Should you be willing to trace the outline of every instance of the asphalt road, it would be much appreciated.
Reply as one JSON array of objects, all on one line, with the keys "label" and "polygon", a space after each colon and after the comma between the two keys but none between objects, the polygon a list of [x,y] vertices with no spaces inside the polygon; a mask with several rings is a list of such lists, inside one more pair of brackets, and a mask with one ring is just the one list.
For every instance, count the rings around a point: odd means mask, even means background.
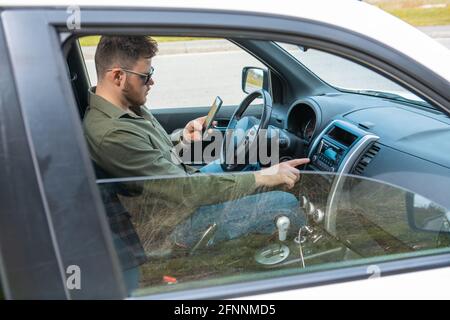
[{"label": "asphalt road", "polygon": [[420,27],[419,30],[420,30],[436,40],[445,46],[450,49],[450,25],[446,25],[448,26],[438,26],[424,27]]},{"label": "asphalt road", "polygon": [[[161,43],[159,53],[152,61],[156,71],[154,77],[155,83],[148,96],[147,105],[151,108],[161,108],[187,106],[209,106],[217,95],[221,96],[225,105],[238,104],[245,96],[241,89],[241,74],[243,66],[261,66],[259,62],[248,54],[225,40],[204,40],[200,41]],[[395,91],[400,88],[392,83],[386,84],[384,79],[375,74],[368,76],[367,72],[361,67],[337,58],[332,59],[328,56],[317,52],[313,54],[309,51],[305,54],[293,47],[287,47],[293,55],[297,56],[308,66],[321,77],[330,83],[345,87],[351,87],[363,83],[366,88],[376,89],[387,88]],[[450,26],[440,26],[438,27],[424,27],[420,29],[450,49]],[[92,85],[96,83],[96,78],[93,57],[96,47],[88,47],[83,49]]]}]

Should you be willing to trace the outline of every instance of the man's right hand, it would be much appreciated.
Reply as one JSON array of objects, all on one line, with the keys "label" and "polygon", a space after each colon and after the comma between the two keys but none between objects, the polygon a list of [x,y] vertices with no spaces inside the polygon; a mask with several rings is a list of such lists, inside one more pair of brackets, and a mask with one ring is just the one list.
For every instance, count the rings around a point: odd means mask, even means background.
[{"label": "man's right hand", "polygon": [[268,187],[272,187],[285,184],[289,189],[293,188],[295,184],[300,178],[300,171],[296,167],[310,162],[309,158],[304,158],[300,159],[295,159],[277,164],[270,167],[254,173],[256,183],[256,187],[260,187],[264,186]]}]

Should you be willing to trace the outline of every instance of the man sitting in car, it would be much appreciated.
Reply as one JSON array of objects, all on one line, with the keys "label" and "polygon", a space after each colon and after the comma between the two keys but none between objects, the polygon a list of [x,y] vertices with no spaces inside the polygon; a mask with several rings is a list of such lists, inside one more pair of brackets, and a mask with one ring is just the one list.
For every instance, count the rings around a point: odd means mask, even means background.
[{"label": "man sitting in car", "polygon": [[[154,84],[152,60],[157,51],[157,44],[153,39],[143,36],[102,36],[98,45],[95,56],[95,63],[98,80],[97,86],[90,89],[89,105],[84,120],[84,129],[91,156],[94,162],[111,176],[116,178],[146,176],[172,176],[172,178],[147,180],[143,187],[142,198],[146,212],[153,221],[155,244],[168,237],[170,243],[188,247],[192,247],[201,237],[203,232],[212,224],[216,223],[217,229],[213,241],[229,240],[252,232],[271,233],[275,230],[274,219],[277,215],[287,215],[293,222],[302,223],[296,197],[286,192],[274,191],[255,194],[258,188],[267,187],[286,186],[291,189],[300,177],[297,166],[307,163],[309,159],[297,159],[278,164],[270,168],[245,174],[237,173],[218,175],[204,174],[180,161],[173,161],[174,145],[170,137],[148,109],[144,106],[147,95]],[[201,131],[205,117],[188,122],[183,133],[183,140],[189,142],[201,139]]]}]

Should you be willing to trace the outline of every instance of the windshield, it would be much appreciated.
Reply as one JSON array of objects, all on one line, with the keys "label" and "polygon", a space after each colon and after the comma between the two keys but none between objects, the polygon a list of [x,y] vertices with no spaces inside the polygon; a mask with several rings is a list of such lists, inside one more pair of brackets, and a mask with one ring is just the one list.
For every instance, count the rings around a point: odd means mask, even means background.
[{"label": "windshield", "polygon": [[428,107],[433,107],[419,97],[390,80],[363,66],[332,54],[313,49],[305,49],[299,46],[276,42],[277,44],[285,50],[298,61],[306,67],[325,82],[339,90],[344,91],[350,91],[362,94],[378,96],[389,99],[400,100],[417,104]]}]

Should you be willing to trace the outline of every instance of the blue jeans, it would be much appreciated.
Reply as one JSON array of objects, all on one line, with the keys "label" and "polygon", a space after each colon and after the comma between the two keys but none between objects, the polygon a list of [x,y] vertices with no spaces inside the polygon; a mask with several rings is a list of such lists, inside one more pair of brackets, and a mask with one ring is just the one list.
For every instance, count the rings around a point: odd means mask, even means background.
[{"label": "blue jeans", "polygon": [[276,231],[276,217],[283,215],[289,217],[291,228],[297,229],[304,225],[304,216],[300,210],[296,197],[289,193],[278,191],[273,191],[244,197],[240,199],[226,202],[214,205],[203,206],[199,208],[183,223],[177,226],[172,234],[172,238],[178,243],[186,246],[191,247],[197,243],[209,226],[215,223],[217,225],[217,229],[210,243],[212,244],[245,236],[251,233],[265,234],[270,235]]},{"label": "blue jeans", "polygon": [[[299,209],[298,199],[290,193],[279,191],[272,191],[243,197],[243,198],[213,205],[203,206],[196,210],[187,221],[177,226],[172,234],[172,238],[178,243],[191,247],[200,239],[209,226],[215,223],[218,227],[211,242],[214,243],[237,238],[253,233],[267,234],[271,234],[276,231],[275,218],[284,214],[291,220],[291,228],[297,228],[304,225],[305,220],[303,214]],[[218,162],[213,162],[201,169],[202,172],[219,172],[222,170]]]}]

